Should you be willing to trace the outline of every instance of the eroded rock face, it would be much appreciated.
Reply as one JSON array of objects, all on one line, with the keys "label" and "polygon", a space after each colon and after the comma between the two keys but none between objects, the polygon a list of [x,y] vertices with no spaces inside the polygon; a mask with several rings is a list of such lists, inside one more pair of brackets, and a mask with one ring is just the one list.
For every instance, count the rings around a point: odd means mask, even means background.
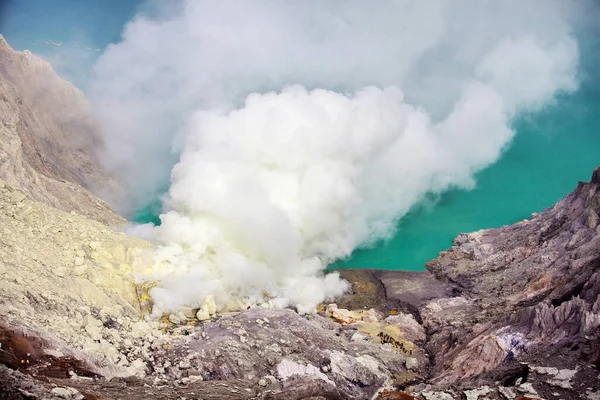
[{"label": "eroded rock face", "polygon": [[[425,348],[432,358],[433,367],[427,381],[433,388],[470,387],[485,384],[507,387],[517,395],[540,397],[588,398],[600,377],[600,240],[600,167],[594,171],[590,183],[580,183],[575,191],[559,202],[555,206],[514,225],[459,235],[454,242],[454,246],[427,264],[428,272],[413,274],[390,271],[344,271],[343,276],[357,283],[354,288],[367,287],[377,288],[380,297],[366,296],[358,291],[341,302],[356,307],[375,307],[384,311],[396,307],[411,310],[427,332]],[[540,371],[564,371],[553,375],[570,379],[556,379]],[[486,398],[496,398],[487,393]],[[527,375],[532,383],[526,382]]]},{"label": "eroded rock face", "polygon": [[[576,190],[551,208],[525,221],[509,226],[460,236],[454,246],[426,265],[440,280],[451,283],[466,301],[454,311],[444,312],[447,323],[439,328],[440,332],[433,336],[429,346],[433,348],[447,344],[453,350],[436,352],[435,381],[449,383],[492,370],[502,362],[509,361],[525,353],[546,352],[550,344],[556,352],[561,348],[577,345],[583,348],[600,343],[598,339],[600,299],[600,228],[596,217],[600,211],[600,185],[597,169],[590,183],[580,183]],[[486,361],[473,368],[472,360],[475,356]],[[458,332],[458,344],[450,344]]]},{"label": "eroded rock face", "polygon": [[105,196],[116,196],[120,189],[100,165],[93,151],[101,145],[98,129],[82,93],[71,84],[56,75],[49,63],[27,51],[19,52],[12,49],[0,34],[0,179],[19,189],[32,198],[67,212],[73,211],[107,224],[121,224],[126,221],[115,213],[107,203],[94,196],[91,192]]}]

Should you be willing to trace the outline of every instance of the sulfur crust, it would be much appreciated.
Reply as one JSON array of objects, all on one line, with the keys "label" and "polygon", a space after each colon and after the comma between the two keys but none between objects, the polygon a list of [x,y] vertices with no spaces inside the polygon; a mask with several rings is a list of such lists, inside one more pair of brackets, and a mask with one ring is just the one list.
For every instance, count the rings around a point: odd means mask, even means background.
[{"label": "sulfur crust", "polygon": [[[120,343],[135,330],[135,322],[141,320],[143,315],[132,273],[145,268],[152,246],[149,242],[117,232],[98,222],[74,213],[67,213],[41,203],[29,200],[22,192],[0,181],[0,322],[9,326],[24,326],[45,337],[51,338],[96,358],[100,365],[119,360],[124,368],[132,362],[118,354]],[[93,329],[85,326],[86,315],[102,321],[114,320],[124,328],[117,331],[102,327],[98,327],[101,340],[90,335]],[[107,359],[107,352],[113,355]]]}]

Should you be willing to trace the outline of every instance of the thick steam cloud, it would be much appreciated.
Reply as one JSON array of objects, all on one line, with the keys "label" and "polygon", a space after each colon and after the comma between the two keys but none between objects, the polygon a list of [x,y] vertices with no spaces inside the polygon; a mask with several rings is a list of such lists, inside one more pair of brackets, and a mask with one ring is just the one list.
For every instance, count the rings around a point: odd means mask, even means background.
[{"label": "thick steam cloud", "polygon": [[293,306],[302,312],[311,312],[320,301],[341,294],[347,287],[336,274],[323,275],[328,263],[393,234],[396,222],[429,193],[440,193],[452,187],[473,187],[473,174],[497,160],[514,135],[510,121],[521,112],[535,111],[552,101],[558,92],[576,90],[577,44],[569,30],[574,19],[567,2],[389,2],[374,8],[363,2],[218,2],[189,1],[159,18],[136,18],[126,29],[123,42],[109,48],[98,63],[89,91],[100,116],[106,123],[108,150],[105,160],[131,186],[133,206],[165,184],[174,159],[180,158],[170,173],[170,186],[160,227],[134,229],[162,243],[145,278],[160,282],[152,291],[156,314],[177,310],[180,306],[196,306],[211,294],[222,308],[236,298],[246,303],[269,302],[276,306]]}]

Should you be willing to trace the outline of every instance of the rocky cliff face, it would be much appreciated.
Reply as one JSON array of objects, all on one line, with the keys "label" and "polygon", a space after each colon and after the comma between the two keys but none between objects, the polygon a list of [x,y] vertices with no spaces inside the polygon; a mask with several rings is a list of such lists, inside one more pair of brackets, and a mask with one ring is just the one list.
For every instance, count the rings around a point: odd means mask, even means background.
[{"label": "rocky cliff face", "polygon": [[[503,362],[540,356],[558,359],[560,354],[565,353],[590,366],[600,362],[600,313],[600,168],[593,173],[591,182],[579,184],[576,190],[551,208],[515,225],[458,236],[452,248],[426,266],[437,278],[450,284],[462,300],[458,308],[445,312],[442,320],[432,322],[432,328],[440,330],[432,337],[429,345],[435,356],[434,382],[449,383],[491,372]],[[462,317],[460,326],[448,326],[458,317]],[[548,366],[559,367],[567,361],[562,359]],[[425,320],[436,311],[425,309]],[[446,344],[448,351],[441,351]]]},{"label": "rocky cliff face", "polygon": [[57,75],[48,63],[27,51],[19,52],[12,49],[0,34],[0,178],[23,191],[32,198],[67,212],[73,211],[104,223],[113,224],[124,223],[123,219],[110,209],[108,204],[94,196],[91,192],[112,196],[118,191],[118,187],[101,167],[92,150],[101,145],[98,130],[82,94],[77,88]]},{"label": "rocky cliff face", "polygon": [[430,357],[431,369],[424,380],[431,390],[454,388],[444,393],[461,399],[459,389],[486,385],[485,398],[515,398],[519,393],[532,397],[575,399],[598,398],[600,371],[600,167],[593,172],[590,183],[580,182],[574,191],[551,208],[511,226],[458,235],[452,247],[427,264],[428,273],[408,273],[389,271],[348,271],[343,274],[354,283],[355,293],[337,303],[351,308],[366,306],[388,311],[394,308],[403,308],[415,315],[427,333],[424,349]]}]

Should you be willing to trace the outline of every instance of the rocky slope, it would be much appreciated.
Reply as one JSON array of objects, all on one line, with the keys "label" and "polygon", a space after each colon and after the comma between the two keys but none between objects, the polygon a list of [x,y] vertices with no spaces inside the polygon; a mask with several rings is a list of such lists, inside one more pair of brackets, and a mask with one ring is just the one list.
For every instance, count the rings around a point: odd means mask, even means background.
[{"label": "rocky slope", "polygon": [[[511,226],[458,235],[453,247],[428,263],[426,272],[351,270],[342,273],[352,284],[354,292],[323,308],[317,315],[301,316],[290,310],[251,309],[243,311],[196,318],[194,310],[186,310],[159,323],[135,322],[140,312],[133,297],[133,287],[125,276],[115,287],[104,283],[113,279],[90,280],[91,276],[76,278],[91,281],[78,300],[48,294],[48,284],[32,285],[36,276],[9,277],[12,286],[1,294],[3,299],[15,298],[11,304],[13,325],[4,331],[2,350],[30,360],[31,366],[2,361],[11,368],[0,370],[8,383],[3,390],[19,398],[70,398],[111,399],[180,398],[247,399],[360,398],[445,400],[458,399],[597,399],[600,395],[600,204],[600,167],[588,183],[580,183],[574,192],[549,209]],[[93,238],[103,244],[82,241],[84,264],[112,255],[111,233],[96,222]],[[88,305],[89,293],[108,294],[124,290],[128,292],[101,309]],[[15,217],[14,189],[2,189],[7,218]],[[15,323],[39,329],[35,334],[14,328]],[[38,273],[39,279],[48,279],[62,286],[50,273]],[[48,340],[53,331],[71,340]],[[60,214],[67,233],[70,214]],[[30,224],[19,220],[11,223],[26,230]],[[44,312],[61,321],[56,324],[44,319]],[[78,260],[64,274],[76,274]],[[133,248],[144,248],[143,242],[128,242]],[[74,227],[87,223],[82,220],[73,221]],[[119,241],[134,241],[118,234]]]},{"label": "rocky slope", "polygon": [[119,189],[101,167],[92,150],[101,145],[96,125],[81,91],[55,74],[49,63],[27,51],[19,52],[12,49],[0,34],[0,178],[23,191],[32,198],[67,212],[74,211],[106,224],[119,224],[125,222],[120,216],[113,212],[107,203],[94,196],[91,192],[108,196],[115,196]]},{"label": "rocky slope", "polygon": [[0,231],[0,399],[307,399],[423,399],[427,400],[478,399],[600,399],[600,168],[594,172],[590,183],[580,183],[574,192],[551,208],[515,225],[457,236],[452,247],[427,264],[426,272],[347,270],[341,273],[352,285],[352,292],[321,308],[316,315],[300,315],[291,310],[256,308],[218,314],[209,298],[200,310],[183,309],[158,321],[146,321],[147,287],[134,284],[135,273],[145,269],[152,250],[152,244],[117,232],[107,226],[123,220],[88,190],[112,185],[92,154],[95,128],[80,92],[56,76],[47,64],[28,53],[13,52],[0,37]]},{"label": "rocky slope", "polygon": [[34,363],[34,358],[20,358],[7,351],[4,334],[11,336],[10,332],[29,332],[42,339],[55,350],[69,354],[73,351],[84,351],[79,357],[92,359],[97,371],[107,368],[102,374],[129,374],[138,372],[130,366],[138,357],[125,357],[114,344],[123,341],[120,337],[107,341],[100,340],[103,328],[99,318],[124,326],[123,332],[131,332],[141,313],[136,287],[132,281],[132,273],[144,263],[145,252],[151,248],[150,243],[114,231],[100,223],[74,213],[66,213],[41,203],[29,200],[24,193],[0,180],[0,339],[4,345],[0,349],[0,362],[20,367],[21,359]]}]

